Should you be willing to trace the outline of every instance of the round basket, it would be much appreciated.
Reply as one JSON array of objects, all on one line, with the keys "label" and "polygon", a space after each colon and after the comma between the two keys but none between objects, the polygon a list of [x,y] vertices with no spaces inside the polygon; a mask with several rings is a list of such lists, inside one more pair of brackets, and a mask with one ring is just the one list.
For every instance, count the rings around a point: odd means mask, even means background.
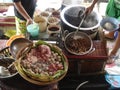
[{"label": "round basket", "polygon": [[[53,76],[42,76],[40,72],[39,74],[37,73],[38,74],[34,73],[34,74],[30,72],[29,71],[29,70],[22,66],[24,65],[20,64],[22,63],[22,61],[31,50],[30,48],[27,53],[26,51],[24,54],[19,54],[21,55],[17,61],[15,63],[16,68],[19,74],[26,80],[34,84],[41,85],[46,85],[58,82],[59,81],[63,78],[64,78],[64,77],[66,74],[68,70],[68,61],[65,55],[64,55],[59,47],[52,45],[50,45],[46,43],[43,41],[37,41],[39,42],[35,44],[38,45],[38,44],[41,45],[48,45],[50,47],[51,51],[53,51],[57,53],[58,53],[59,56],[61,56],[61,60],[63,67],[62,71],[58,70],[60,71],[56,71],[58,72]],[[51,77],[55,77],[53,78],[51,80]]]}]

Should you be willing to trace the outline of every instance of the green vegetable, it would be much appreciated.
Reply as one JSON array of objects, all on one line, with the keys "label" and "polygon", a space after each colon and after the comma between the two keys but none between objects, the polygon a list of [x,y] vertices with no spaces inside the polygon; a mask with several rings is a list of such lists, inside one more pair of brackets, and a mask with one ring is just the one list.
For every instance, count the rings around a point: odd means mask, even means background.
[{"label": "green vegetable", "polygon": [[7,30],[4,35],[10,38],[11,36],[16,35],[16,30]]}]

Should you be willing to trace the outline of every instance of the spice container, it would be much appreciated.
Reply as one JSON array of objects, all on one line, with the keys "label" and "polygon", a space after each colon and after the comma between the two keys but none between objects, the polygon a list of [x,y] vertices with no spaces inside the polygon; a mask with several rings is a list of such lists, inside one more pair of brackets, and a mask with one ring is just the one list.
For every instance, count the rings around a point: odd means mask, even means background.
[{"label": "spice container", "polygon": [[44,11],[40,13],[40,15],[46,18],[48,18],[50,14],[48,11]]},{"label": "spice container", "polygon": [[34,24],[31,24],[27,26],[27,30],[30,34],[32,37],[36,37],[39,36],[39,25],[36,23],[32,23]]},{"label": "spice container", "polygon": [[47,19],[46,21],[45,17],[38,15],[34,17],[34,22],[35,22],[39,25],[40,31],[41,32],[45,32],[47,27]]},{"label": "spice container", "polygon": [[50,24],[52,25],[48,25],[47,29],[47,33],[51,35],[51,34],[55,34],[60,33],[61,29],[60,25]]},{"label": "spice container", "polygon": [[58,24],[60,21],[60,19],[56,17],[52,16],[49,16],[47,20],[47,21],[49,25],[52,24]]}]

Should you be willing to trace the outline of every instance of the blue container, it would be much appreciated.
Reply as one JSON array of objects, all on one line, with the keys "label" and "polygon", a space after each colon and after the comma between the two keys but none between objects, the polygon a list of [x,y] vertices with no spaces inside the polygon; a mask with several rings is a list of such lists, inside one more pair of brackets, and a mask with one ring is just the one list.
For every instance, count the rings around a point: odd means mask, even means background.
[{"label": "blue container", "polygon": [[39,36],[39,25],[35,23],[31,24],[27,26],[27,30],[30,34],[32,37],[36,37]]},{"label": "blue container", "polygon": [[[119,28],[120,20],[119,22],[116,18],[110,17],[106,17],[102,19],[100,23],[101,27],[105,29],[103,30],[110,31],[115,31]],[[111,23],[114,27],[115,28],[109,29],[107,30],[105,27],[106,22],[107,23]]]}]

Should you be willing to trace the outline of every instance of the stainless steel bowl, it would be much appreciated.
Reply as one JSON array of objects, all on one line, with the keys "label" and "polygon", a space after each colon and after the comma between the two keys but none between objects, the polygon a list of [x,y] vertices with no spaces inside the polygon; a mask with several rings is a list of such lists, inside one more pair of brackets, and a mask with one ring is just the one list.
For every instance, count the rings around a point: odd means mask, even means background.
[{"label": "stainless steel bowl", "polygon": [[14,61],[16,61],[12,58],[8,57],[0,57],[0,79],[5,79],[3,80],[10,78],[11,78],[17,75],[18,73],[14,65]]},{"label": "stainless steel bowl", "polygon": [[64,41],[65,48],[68,49],[66,50],[72,54],[79,55],[84,55],[89,53],[94,50],[93,45],[92,39],[85,33],[78,31],[75,37],[77,37],[77,39],[74,39],[74,36],[75,32],[72,32],[66,35]]}]

